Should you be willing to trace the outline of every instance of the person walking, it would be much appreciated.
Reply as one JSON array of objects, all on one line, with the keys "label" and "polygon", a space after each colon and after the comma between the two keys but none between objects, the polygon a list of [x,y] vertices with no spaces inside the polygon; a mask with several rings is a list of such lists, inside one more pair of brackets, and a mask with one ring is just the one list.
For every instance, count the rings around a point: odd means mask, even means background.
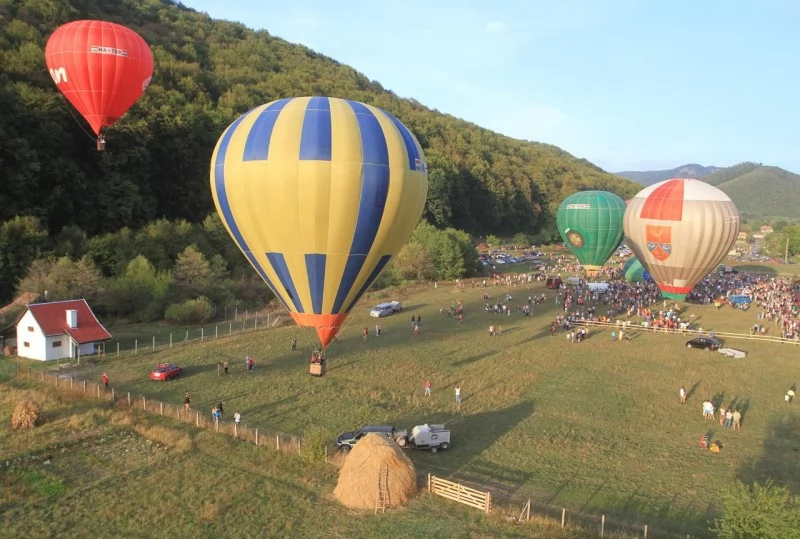
[{"label": "person walking", "polygon": [[234,415],[234,421],[235,425],[237,428],[241,426],[241,415],[239,411],[237,410]]},{"label": "person walking", "polygon": [[191,403],[190,393],[187,391],[185,394],[183,404],[184,402],[184,410],[189,412],[190,408],[190,401]]},{"label": "person walking", "polygon": [[254,370],[254,361],[252,357],[250,356],[248,356],[248,371],[251,372]]},{"label": "person walking", "polygon": [[426,380],[424,386],[424,394],[427,398],[431,396],[431,384],[429,380]]},{"label": "person walking", "polygon": [[367,340],[368,333],[368,329],[365,325],[362,330],[362,337],[364,342],[368,341]]},{"label": "person walking", "polygon": [[227,375],[229,372],[229,363],[226,359],[223,363],[223,369],[225,374]]},{"label": "person walking", "polygon": [[685,388],[683,385],[680,387],[679,394],[680,401],[681,405],[686,403],[686,399],[687,397]]},{"label": "person walking", "polygon": [[216,407],[218,411],[219,418],[222,419],[223,413],[223,401],[220,400],[217,405]]},{"label": "person walking", "polygon": [[375,326],[376,336],[379,337],[380,337],[381,333],[381,326],[380,324],[376,324]]},{"label": "person walking", "polygon": [[102,382],[106,389],[107,387],[108,389],[109,378],[105,372],[103,372],[101,376],[101,378]]},{"label": "person walking", "polygon": [[460,405],[461,403],[461,388],[459,384],[457,384],[454,389],[455,391],[455,400],[456,404]]},{"label": "person walking", "polygon": [[291,343],[291,351],[293,352],[297,350],[297,340],[296,338],[292,338]]}]

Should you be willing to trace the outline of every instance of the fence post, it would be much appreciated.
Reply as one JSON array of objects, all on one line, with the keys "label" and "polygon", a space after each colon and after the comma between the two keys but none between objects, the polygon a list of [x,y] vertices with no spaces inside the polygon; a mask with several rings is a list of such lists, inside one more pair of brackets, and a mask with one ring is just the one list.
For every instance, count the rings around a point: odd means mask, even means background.
[{"label": "fence post", "polygon": [[234,320],[238,320],[238,307],[236,307],[235,310]]},{"label": "fence post", "polygon": [[113,388],[111,388],[111,396],[112,402],[115,402],[115,389]]},{"label": "fence post", "polygon": [[135,339],[135,355],[138,355],[138,339]]},{"label": "fence post", "polygon": [[255,445],[258,446],[258,428],[256,428],[255,431]]},{"label": "fence post", "polygon": [[74,387],[74,379],[71,375],[70,377],[70,389],[72,390]]},{"label": "fence post", "polygon": [[267,311],[267,327],[269,327],[270,315],[269,311]]},{"label": "fence post", "polygon": [[132,404],[131,401],[131,397],[130,392],[127,392],[127,401],[129,408]]},{"label": "fence post", "polygon": [[160,402],[160,415],[164,416],[163,415],[163,402]]},{"label": "fence post", "polygon": [[172,348],[173,346],[173,342],[172,333],[170,333],[169,338],[169,347]]},{"label": "fence post", "polygon": [[87,390],[87,381],[85,380],[83,380],[83,393],[86,394]]},{"label": "fence post", "polygon": [[324,462],[327,463],[328,461],[328,446],[326,445],[324,449]]},{"label": "fence post", "polygon": [[59,387],[59,377],[57,373],[55,376],[56,387]]},{"label": "fence post", "polygon": [[155,351],[155,347],[156,345],[155,343],[156,339],[154,335],[152,338],[152,350]]},{"label": "fence post", "polygon": [[238,427],[236,423],[234,423],[234,432],[235,438],[238,438]]},{"label": "fence post", "polygon": [[99,398],[101,394],[101,387],[99,384],[95,387],[97,387],[97,397]]},{"label": "fence post", "polygon": [[248,317],[248,311],[246,308],[245,313],[245,315],[244,320],[247,321]]},{"label": "fence post", "polygon": [[648,525],[645,525],[644,528],[644,539],[647,539],[648,531]]},{"label": "fence post", "polygon": [[116,355],[119,356],[120,354],[120,344],[118,341],[116,344]]},{"label": "fence post", "polygon": [[41,371],[42,376],[42,380],[44,383],[45,379],[45,374],[44,370]]},{"label": "fence post", "polygon": [[219,336],[219,334],[218,325],[215,325],[215,338],[216,340]]},{"label": "fence post", "polygon": [[431,475],[429,472],[427,475],[427,486],[428,492],[431,492]]},{"label": "fence post", "polygon": [[246,324],[247,320],[246,317],[243,321],[243,327],[242,332],[244,333],[246,330]]},{"label": "fence post", "polygon": [[196,426],[200,427],[199,413],[200,412],[196,412]]},{"label": "fence post", "polygon": [[204,329],[205,328],[201,327],[201,342],[205,341],[204,340]]},{"label": "fence post", "polygon": [[488,514],[490,513],[491,503],[491,493],[487,491],[485,502],[485,513]]},{"label": "fence post", "polygon": [[601,515],[601,525],[600,536],[603,537],[604,535],[604,531],[605,515]]},{"label": "fence post", "polygon": [[257,328],[258,320],[257,315],[254,320],[254,331],[258,329]]},{"label": "fence post", "polygon": [[215,419],[215,432],[219,432],[219,419]]},{"label": "fence post", "polygon": [[561,528],[564,529],[565,525],[565,508],[562,508],[562,509]]},{"label": "fence post", "polygon": [[146,410],[146,398],[143,394],[142,399],[143,405],[143,409]]},{"label": "fence post", "polygon": [[529,498],[526,511],[526,521],[529,521],[530,515],[530,509],[531,501]]},{"label": "fence post", "polygon": [[279,452],[280,448],[280,440],[279,435],[276,435],[276,448]]}]

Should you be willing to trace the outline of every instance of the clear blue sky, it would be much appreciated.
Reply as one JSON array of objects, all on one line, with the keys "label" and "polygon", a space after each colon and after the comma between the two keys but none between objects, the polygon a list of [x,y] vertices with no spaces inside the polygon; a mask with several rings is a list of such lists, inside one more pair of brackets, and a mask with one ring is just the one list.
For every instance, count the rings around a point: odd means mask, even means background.
[{"label": "clear blue sky", "polygon": [[293,42],[301,43],[352,67],[401,96],[512,137],[550,143],[611,171],[665,169],[692,162],[723,167],[749,160],[779,166],[800,173],[800,0],[406,0],[399,2],[340,0],[184,0],[184,4],[217,18],[237,21]]}]

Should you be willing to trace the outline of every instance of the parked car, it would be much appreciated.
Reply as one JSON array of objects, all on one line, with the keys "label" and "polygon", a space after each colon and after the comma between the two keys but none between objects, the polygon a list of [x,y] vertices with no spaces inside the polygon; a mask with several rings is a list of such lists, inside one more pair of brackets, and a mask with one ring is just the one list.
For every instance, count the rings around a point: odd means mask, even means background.
[{"label": "parked car", "polygon": [[158,380],[167,381],[182,375],[183,369],[179,365],[171,363],[158,363],[150,373],[150,380]]},{"label": "parked car", "polygon": [[346,432],[338,436],[336,440],[336,447],[343,451],[348,451],[364,436],[369,433],[377,433],[395,441],[401,447],[405,446],[408,442],[408,434],[407,430],[398,428],[391,426],[364,426],[357,430],[352,432]]},{"label": "parked car", "polygon": [[708,337],[697,337],[686,342],[687,348],[694,348],[707,350],[718,350],[721,345],[720,341],[714,338]]},{"label": "parked car", "polygon": [[450,430],[441,424],[425,424],[416,426],[412,429],[412,433],[408,440],[408,444],[404,447],[424,449],[430,449],[431,452],[435,453],[440,449],[448,449],[450,442]]},{"label": "parked car", "polygon": [[370,316],[378,318],[388,316],[402,310],[402,306],[401,302],[395,301],[390,302],[378,304],[370,311]]}]

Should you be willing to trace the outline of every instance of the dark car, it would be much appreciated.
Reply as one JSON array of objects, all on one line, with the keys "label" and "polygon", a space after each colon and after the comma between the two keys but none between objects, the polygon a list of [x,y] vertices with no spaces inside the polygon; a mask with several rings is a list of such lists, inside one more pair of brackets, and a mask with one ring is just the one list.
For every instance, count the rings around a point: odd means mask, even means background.
[{"label": "dark car", "polygon": [[401,447],[405,446],[408,440],[408,432],[404,429],[398,429],[392,426],[364,426],[356,431],[343,433],[337,437],[336,442],[337,448],[344,451],[348,451],[364,436],[369,433],[377,433],[395,441]]},{"label": "dark car", "polygon": [[158,380],[167,381],[181,375],[184,370],[176,364],[170,363],[161,363],[156,365],[150,373],[150,380]]},{"label": "dark car", "polygon": [[709,337],[697,337],[686,342],[687,348],[692,348],[703,349],[707,351],[712,350],[718,350],[722,344],[717,339]]}]

